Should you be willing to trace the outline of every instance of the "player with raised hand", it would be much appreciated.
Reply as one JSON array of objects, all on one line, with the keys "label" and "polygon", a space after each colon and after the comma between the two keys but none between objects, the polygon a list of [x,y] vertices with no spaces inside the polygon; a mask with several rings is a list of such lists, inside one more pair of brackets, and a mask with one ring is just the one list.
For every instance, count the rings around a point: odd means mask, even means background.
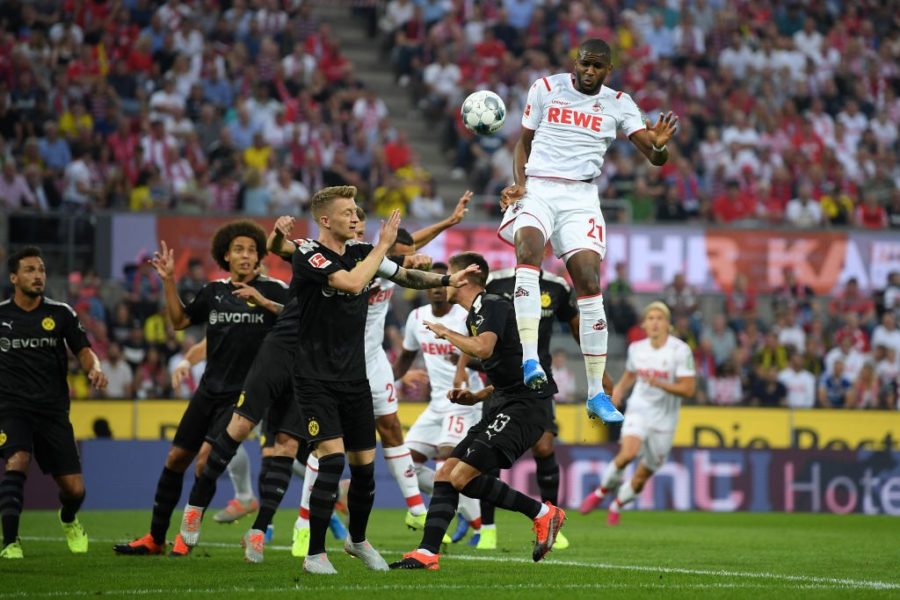
[{"label": "player with raised hand", "polygon": [[580,344],[585,363],[588,386],[587,413],[606,422],[621,422],[623,418],[602,388],[607,353],[608,331],[600,285],[600,263],[606,252],[606,228],[594,179],[599,176],[606,151],[620,130],[653,165],[660,166],[668,160],[667,143],[676,131],[677,117],[671,113],[661,114],[653,126],[643,120],[640,110],[629,95],[602,85],[613,68],[610,46],[600,39],[588,39],[579,46],[574,71],[537,79],[530,89],[522,119],[522,130],[514,152],[514,183],[501,193],[512,205],[505,213],[497,235],[515,246],[517,260],[514,303],[523,352],[523,378],[526,385],[537,388],[548,380],[539,360],[537,346],[541,310],[539,280],[540,266],[548,240],[556,256],[564,259],[575,288],[580,316]]},{"label": "player with raised hand", "polygon": [[[670,310],[664,303],[657,301],[648,305],[643,314],[643,327],[649,337],[629,345],[624,374],[613,389],[613,400],[616,406],[622,406],[624,396],[634,387],[627,403],[627,410],[621,433],[620,451],[604,470],[600,486],[585,498],[580,507],[582,514],[587,514],[596,508],[605,496],[618,490],[617,497],[609,507],[608,520],[609,525],[618,525],[621,509],[636,498],[650,477],[664,464],[671,449],[678,419],[681,400],[693,396],[696,386],[696,378],[693,354],[686,343],[670,334]],[[621,486],[624,469],[638,456],[641,460],[631,480]]]},{"label": "player with raised hand", "polygon": [[481,255],[467,251],[449,259],[451,278],[466,272],[465,265],[477,264],[480,270],[466,274],[469,286],[449,290],[449,299],[469,310],[466,322],[469,335],[459,333],[436,321],[423,323],[440,339],[445,339],[465,353],[483,361],[485,371],[493,384],[483,391],[474,393],[466,389],[451,390],[451,401],[467,406],[482,401],[489,395],[494,397],[482,420],[470,429],[435,475],[434,492],[430,503],[422,540],[418,548],[389,566],[393,569],[418,569],[437,570],[439,566],[439,547],[457,507],[460,494],[489,501],[502,508],[519,512],[533,520],[536,537],[531,558],[537,563],[551,550],[565,519],[565,512],[549,503],[543,504],[511,488],[499,479],[485,474],[496,468],[507,468],[540,438],[544,431],[547,398],[540,391],[525,386],[521,377],[521,347],[512,306],[504,298],[484,293],[489,266]]},{"label": "player with raised hand", "polygon": [[396,210],[382,226],[378,242],[374,245],[356,241],[360,224],[355,201],[356,187],[337,186],[321,189],[312,199],[312,213],[319,227],[318,239],[303,240],[294,254],[292,289],[300,311],[299,343],[294,362],[294,391],[306,424],[305,438],[318,455],[318,476],[311,490],[309,551],[304,560],[304,571],[316,574],[336,574],[325,552],[325,532],[334,507],[339,481],[346,461],[350,466],[351,477],[348,492],[349,534],[343,549],[373,570],[387,570],[387,564],[366,539],[366,530],[374,499],[375,421],[372,394],[366,374],[365,326],[368,303],[367,291],[376,275],[387,278],[402,286],[419,289],[450,285],[461,286],[466,284],[466,274],[479,268],[473,265],[452,276],[407,269],[385,258],[396,239],[400,218]]},{"label": "player with raised hand", "polygon": [[[193,324],[207,323],[207,366],[198,388],[183,415],[166,458],[165,465],[157,485],[150,533],[129,543],[114,546],[115,553],[133,555],[162,554],[165,548],[165,536],[174,509],[181,495],[185,472],[196,457],[195,473],[200,477],[217,436],[226,427],[233,407],[238,401],[246,375],[266,334],[270,330],[288,297],[287,284],[259,273],[259,263],[266,254],[266,234],[256,223],[238,220],[222,227],[213,236],[211,252],[218,265],[229,273],[230,278],[208,282],[187,306],[182,305],[176,288],[174,251],[162,241],[160,251],[154,253],[152,263],[163,282],[167,310],[174,329],[183,329]],[[179,532],[170,555],[181,556],[189,554],[190,549]]]},{"label": "player with raised hand", "polygon": [[18,536],[20,516],[24,506],[24,487],[32,455],[43,472],[51,474],[60,490],[59,497],[62,506],[59,517],[70,552],[79,554],[88,552],[88,537],[76,515],[84,500],[85,490],[78,450],[69,416],[68,360],[67,349],[75,355],[94,389],[105,389],[107,379],[74,310],[66,304],[45,297],[46,272],[40,248],[29,246],[11,254],[8,259],[9,278],[14,288],[13,297],[0,303],[0,447],[0,455],[5,463],[5,470],[0,481],[0,515],[3,539],[0,548],[0,559],[23,559],[24,555]]}]

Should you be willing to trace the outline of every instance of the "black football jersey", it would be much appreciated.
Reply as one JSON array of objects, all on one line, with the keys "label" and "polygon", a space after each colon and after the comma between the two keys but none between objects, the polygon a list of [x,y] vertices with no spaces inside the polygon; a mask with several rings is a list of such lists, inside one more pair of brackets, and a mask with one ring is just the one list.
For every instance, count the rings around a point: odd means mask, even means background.
[{"label": "black football jersey", "polygon": [[491,356],[483,362],[484,371],[496,389],[521,395],[535,397],[546,390],[532,391],[523,384],[522,361],[522,350],[512,303],[497,295],[482,293],[474,301],[468,313],[466,322],[468,333],[473,337],[485,332],[493,332],[498,338]]},{"label": "black football jersey", "polygon": [[[217,394],[238,393],[242,388],[244,379],[263,339],[275,323],[277,316],[263,307],[232,295],[237,288],[229,278],[208,283],[186,307],[185,311],[193,324],[207,323],[206,331],[207,345],[207,366],[200,384],[208,391]],[[280,280],[260,275],[247,284],[258,290],[266,299],[285,305],[288,299],[288,286]]]},{"label": "black football jersey", "polygon": [[[350,381],[366,379],[364,344],[365,328],[368,305],[368,289],[359,294],[349,294],[335,289],[328,285],[328,275],[343,270],[350,271],[372,251],[372,244],[351,241],[346,244],[344,254],[338,254],[315,240],[302,240],[293,256],[293,273],[292,288],[298,301],[299,319],[298,351],[295,356],[295,372],[302,378],[330,381]],[[378,275],[392,277],[398,268],[394,262],[384,260]]]},{"label": "black football jersey", "polygon": [[[577,302],[574,291],[565,279],[556,275],[541,270],[539,283],[541,295],[541,318],[539,322],[538,353],[541,365],[548,377],[552,378],[552,360],[550,349],[554,320],[568,324],[578,313]],[[515,269],[504,269],[490,273],[486,287],[488,293],[500,295],[512,303],[515,283]]]},{"label": "black football jersey", "polygon": [[90,346],[87,336],[73,309],[66,304],[43,297],[39,305],[33,311],[25,311],[11,299],[0,303],[0,411],[10,409],[49,413],[68,411],[70,399],[67,380],[68,364],[67,348],[74,354]]}]

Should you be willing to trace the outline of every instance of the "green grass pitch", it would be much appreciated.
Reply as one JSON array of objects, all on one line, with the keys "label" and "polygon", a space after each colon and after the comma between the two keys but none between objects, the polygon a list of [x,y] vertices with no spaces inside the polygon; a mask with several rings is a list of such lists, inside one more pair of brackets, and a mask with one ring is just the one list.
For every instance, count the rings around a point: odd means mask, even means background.
[{"label": "green grass pitch", "polygon": [[[584,518],[572,510],[564,530],[571,543],[570,549],[553,551],[540,565],[530,561],[531,524],[523,517],[498,511],[499,550],[492,552],[478,551],[462,544],[453,545],[442,555],[440,571],[373,573],[342,552],[329,533],[329,553],[339,574],[332,577],[302,574],[300,560],[289,556],[290,533],[295,512],[284,510],[277,515],[275,537],[266,550],[265,564],[246,565],[238,542],[251,520],[222,526],[207,518],[200,545],[189,558],[114,556],[111,545],[144,534],[150,525],[148,511],[84,512],[80,517],[92,540],[88,555],[69,554],[54,512],[25,511],[21,529],[25,560],[0,562],[0,599],[73,597],[128,598],[281,598],[312,593],[314,598],[368,600],[375,597],[424,600],[498,598],[631,598],[652,594],[667,598],[720,597],[724,598],[801,597],[900,597],[900,519],[888,517],[842,516],[812,514],[720,514],[657,512],[625,512],[620,527],[606,528],[604,511]],[[369,538],[390,563],[415,546],[420,535],[403,527],[401,510],[376,510],[370,522]],[[178,524],[173,519],[172,538]]]}]

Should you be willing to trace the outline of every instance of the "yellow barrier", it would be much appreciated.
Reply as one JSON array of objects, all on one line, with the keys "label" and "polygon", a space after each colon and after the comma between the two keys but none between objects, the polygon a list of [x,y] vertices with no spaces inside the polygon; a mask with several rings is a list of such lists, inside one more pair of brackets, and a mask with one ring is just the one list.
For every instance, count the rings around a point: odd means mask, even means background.
[{"label": "yellow barrier", "polygon": [[[674,445],[702,447],[833,449],[900,449],[900,412],[868,412],[841,410],[799,410],[743,408],[683,407]],[[118,400],[114,401],[72,401],[71,418],[78,439],[92,439],[94,419],[107,418],[115,439],[171,439],[187,403],[183,400],[146,400],[134,401]],[[557,406],[557,419],[560,429],[559,442],[572,444],[598,444],[608,440],[606,428],[586,418],[583,405]],[[410,427],[426,405],[419,403],[400,404],[399,417],[405,428]]]}]

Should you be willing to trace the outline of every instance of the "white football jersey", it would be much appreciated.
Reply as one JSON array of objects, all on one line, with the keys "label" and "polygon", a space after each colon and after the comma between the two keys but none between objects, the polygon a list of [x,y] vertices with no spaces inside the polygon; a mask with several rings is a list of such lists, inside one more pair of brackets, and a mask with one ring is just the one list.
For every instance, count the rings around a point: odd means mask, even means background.
[{"label": "white football jersey", "polygon": [[[451,361],[451,355],[460,355],[460,351],[447,340],[438,339],[433,332],[424,327],[424,321],[437,322],[458,333],[466,334],[466,320],[468,311],[458,305],[454,305],[446,315],[439,317],[434,316],[431,305],[425,305],[412,311],[407,320],[403,344],[404,350],[422,352],[431,387],[431,397],[430,404],[432,412],[447,412],[459,408],[448,400],[447,394],[452,388],[457,366]],[[470,371],[469,382],[469,390],[477,391],[483,388],[481,380],[476,373]]]},{"label": "white football jersey", "polygon": [[693,355],[689,346],[681,340],[670,335],[663,346],[657,349],[652,346],[648,338],[631,344],[628,348],[626,364],[626,371],[636,374],[637,380],[627,405],[627,412],[640,412],[648,421],[652,429],[663,431],[674,431],[677,425],[678,415],[681,401],[680,397],[648,384],[646,380],[651,377],[673,383],[680,377],[695,377],[695,368]]},{"label": "white football jersey", "polygon": [[525,167],[526,176],[555,177],[580,181],[593,179],[600,175],[605,153],[620,131],[629,136],[646,127],[640,110],[629,95],[603,86],[597,95],[585,95],[575,89],[572,74],[562,73],[539,79],[531,86],[522,118],[522,126],[535,131],[530,155]]},{"label": "white football jersey", "polygon": [[365,352],[367,359],[382,350],[386,317],[394,290],[396,284],[392,281],[383,277],[376,277],[368,291],[368,309],[365,330]]}]

